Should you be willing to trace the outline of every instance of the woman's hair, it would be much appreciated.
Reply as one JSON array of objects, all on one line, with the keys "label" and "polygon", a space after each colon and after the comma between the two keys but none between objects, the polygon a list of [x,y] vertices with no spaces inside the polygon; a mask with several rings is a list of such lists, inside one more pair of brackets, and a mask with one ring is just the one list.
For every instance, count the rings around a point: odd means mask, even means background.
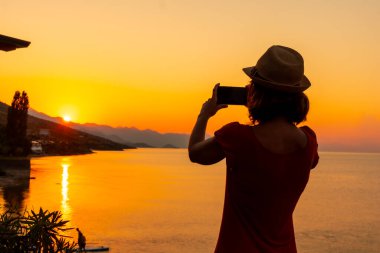
[{"label": "woman's hair", "polygon": [[248,102],[249,117],[253,124],[262,123],[273,119],[277,117],[282,117],[286,118],[289,122],[297,125],[298,124],[306,120],[306,117],[309,110],[309,101],[307,96],[303,92],[299,93],[288,93],[273,91],[258,85],[253,85],[253,82],[251,82],[251,91],[248,99],[249,103]]}]

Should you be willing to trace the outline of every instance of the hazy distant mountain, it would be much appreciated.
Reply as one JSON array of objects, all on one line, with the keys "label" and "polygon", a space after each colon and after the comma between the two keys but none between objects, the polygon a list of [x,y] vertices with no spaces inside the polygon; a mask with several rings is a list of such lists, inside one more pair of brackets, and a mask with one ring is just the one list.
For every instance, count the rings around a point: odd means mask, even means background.
[{"label": "hazy distant mountain", "polygon": [[367,117],[369,118],[364,118],[358,123],[354,126],[344,127],[340,126],[322,127],[315,129],[318,137],[319,145],[319,149],[322,151],[329,151],[352,152],[380,152],[380,120],[373,118]]},{"label": "hazy distant mountain", "polygon": [[44,113],[40,112],[37,111],[32,108],[29,108],[28,113],[29,115],[42,119],[57,123],[62,123],[63,121],[64,120],[60,117],[52,117]]},{"label": "hazy distant mountain", "polygon": [[[113,127],[105,125],[100,125],[92,123],[81,124],[75,123],[67,124],[72,128],[111,140],[115,142],[134,146],[139,147],[151,147],[180,148],[186,148],[188,144],[189,134],[167,133],[163,134],[150,129],[144,130],[140,130],[136,128],[132,127]],[[33,116],[54,122],[58,123],[62,123],[62,118],[58,117],[50,117],[50,116],[32,109],[29,109],[29,114]]]},{"label": "hazy distant mountain", "polygon": [[168,133],[164,134],[151,130],[140,130],[136,128],[122,127],[116,127],[116,128],[105,125],[89,124],[80,124],[72,123],[71,127],[78,130],[86,132],[106,138],[118,142],[142,147],[144,145],[156,147],[173,147],[186,148],[189,140],[189,135],[185,134]]},{"label": "hazy distant mountain", "polygon": [[327,152],[362,152],[374,153],[372,152],[379,153],[380,151],[380,145],[378,141],[356,140],[355,142],[354,140],[352,144],[343,143],[343,141],[329,141],[324,139],[320,139],[319,142],[318,150],[320,151]]}]

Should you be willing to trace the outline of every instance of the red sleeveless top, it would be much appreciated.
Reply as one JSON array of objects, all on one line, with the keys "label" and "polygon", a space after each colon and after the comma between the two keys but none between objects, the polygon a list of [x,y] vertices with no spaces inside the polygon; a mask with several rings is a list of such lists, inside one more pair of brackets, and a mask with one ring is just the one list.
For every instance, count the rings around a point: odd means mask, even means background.
[{"label": "red sleeveless top", "polygon": [[309,127],[305,126],[300,128],[307,136],[307,146],[289,154],[276,154],[263,147],[256,137],[250,126],[233,122],[215,132],[215,138],[225,152],[227,168],[225,196],[223,215],[219,236],[215,253],[297,253],[293,225],[292,215],[298,200],[308,182],[310,170],[317,165],[318,159],[316,135]]}]

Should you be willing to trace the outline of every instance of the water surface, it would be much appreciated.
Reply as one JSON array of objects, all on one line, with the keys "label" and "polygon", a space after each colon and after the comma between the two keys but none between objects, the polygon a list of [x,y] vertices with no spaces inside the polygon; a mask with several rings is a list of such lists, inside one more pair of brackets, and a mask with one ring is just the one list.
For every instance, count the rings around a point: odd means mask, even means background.
[{"label": "water surface", "polygon": [[[111,252],[157,252],[176,253],[213,252],[218,234],[222,212],[224,194],[225,176],[224,161],[210,167],[193,164],[188,161],[186,150],[180,149],[138,149],[119,152],[100,152],[90,155],[63,157],[45,157],[32,159],[30,176],[36,178],[31,180],[0,180],[0,204],[7,202],[19,203],[23,207],[38,209],[41,205],[45,209],[61,211],[72,227],[79,227],[86,236],[89,246],[105,245],[111,247]],[[302,253],[337,252],[361,252],[370,253],[380,252],[380,154],[321,153],[320,165],[312,171],[309,183],[297,206],[294,217],[298,250]]]}]

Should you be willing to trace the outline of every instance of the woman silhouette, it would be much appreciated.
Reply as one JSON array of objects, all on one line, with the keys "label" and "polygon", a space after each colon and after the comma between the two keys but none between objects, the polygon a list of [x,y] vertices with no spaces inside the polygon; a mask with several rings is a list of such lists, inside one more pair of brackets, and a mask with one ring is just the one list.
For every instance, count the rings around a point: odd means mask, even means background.
[{"label": "woman silhouette", "polygon": [[219,110],[228,106],[216,104],[217,84],[214,88],[212,97],[204,103],[191,135],[188,149],[190,161],[205,165],[214,164],[225,158],[227,167],[224,209],[219,236],[215,252],[220,253],[245,253],[250,252],[297,253],[294,232],[292,214],[299,199],[308,181],[310,170],[318,164],[317,142],[315,133],[308,126],[296,127],[305,120],[309,109],[309,102],[307,96],[302,92],[312,85],[304,74],[303,58],[298,52],[290,48],[281,46],[271,46],[253,67],[242,69],[253,80],[247,87],[247,106],[252,124],[245,125],[234,122],[228,124],[215,132],[214,137],[205,140],[205,132],[208,120]]}]

